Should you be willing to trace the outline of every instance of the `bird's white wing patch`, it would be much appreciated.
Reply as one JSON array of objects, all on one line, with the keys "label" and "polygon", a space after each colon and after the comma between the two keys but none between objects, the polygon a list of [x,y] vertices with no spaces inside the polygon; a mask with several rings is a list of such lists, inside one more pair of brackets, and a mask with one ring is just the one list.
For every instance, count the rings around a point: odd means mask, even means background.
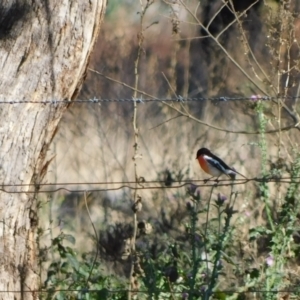
[{"label": "bird's white wing patch", "polygon": [[207,161],[210,166],[210,173],[214,175],[215,176],[219,176],[222,174],[226,174],[232,178],[235,177],[235,176],[237,173],[229,168],[225,168],[219,161],[209,156],[205,155],[204,154],[204,159]]},{"label": "bird's white wing patch", "polygon": [[226,172],[227,170],[216,160],[208,156],[204,155],[205,160],[213,167],[226,174]]}]

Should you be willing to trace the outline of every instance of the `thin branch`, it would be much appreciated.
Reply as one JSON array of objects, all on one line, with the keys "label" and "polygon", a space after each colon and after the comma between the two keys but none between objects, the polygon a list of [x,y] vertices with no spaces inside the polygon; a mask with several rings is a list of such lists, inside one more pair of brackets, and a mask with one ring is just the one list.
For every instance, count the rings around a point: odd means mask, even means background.
[{"label": "thin branch", "polygon": [[[248,7],[238,16],[237,15],[234,10],[233,15],[234,13],[235,19],[226,26],[216,37],[217,41],[221,35],[230,27],[235,23],[237,22],[238,23],[240,22],[240,18],[246,14],[251,8],[251,7],[255,5],[259,0],[257,0]],[[231,10],[231,9],[228,5],[226,1],[225,6]],[[233,7],[233,4],[232,5]]]},{"label": "thin branch", "polygon": [[226,5],[227,4],[223,4],[212,17],[206,27],[208,29],[214,20],[221,11]]},{"label": "thin branch", "polygon": [[[145,14],[150,5],[154,2],[149,0],[144,8],[141,0],[140,25],[140,31],[138,34],[138,49],[137,56],[134,63],[134,69],[135,83],[133,93],[133,99],[137,100],[138,96],[139,74],[139,64],[142,52],[143,51],[144,33],[143,23]],[[132,295],[131,291],[134,274],[134,269],[136,262],[136,244],[137,228],[138,224],[137,219],[137,209],[133,209],[133,234],[131,240],[130,256],[130,260],[131,266],[130,265],[129,284],[129,290],[127,296],[128,300],[131,300]],[[134,135],[134,144],[133,146],[134,150],[133,161],[134,165],[135,185],[136,188],[138,187],[139,177],[137,167],[137,163],[139,144],[138,146],[139,138],[139,131],[137,123],[137,115],[138,111],[137,106],[137,101],[134,101],[133,106],[133,116],[132,123]],[[133,202],[131,206],[134,207],[138,197],[136,189],[135,188],[134,193]]]},{"label": "thin branch", "polygon": [[92,272],[95,266],[96,261],[99,253],[99,240],[97,232],[94,224],[92,220],[90,212],[88,207],[87,200],[86,191],[84,191],[84,197],[86,209],[91,223],[93,228],[96,240],[96,252],[90,271],[88,277],[86,281],[88,283],[90,279]]},{"label": "thin branch", "polygon": [[[238,17],[233,5],[232,0],[230,0],[231,5],[233,10],[233,14],[235,17],[240,28],[240,32],[241,32],[246,50],[248,50],[251,56],[255,63],[258,67],[264,76],[267,81],[271,84],[271,80],[257,60],[249,44],[248,39],[247,39],[241,23],[239,18]],[[250,59],[248,56],[248,60],[256,77],[260,80],[262,81],[256,72],[250,61]],[[248,10],[249,9],[257,3],[258,3],[259,0],[257,0],[251,4],[247,9]],[[227,6],[230,10],[230,8],[228,5]]]},{"label": "thin branch", "polygon": [[204,29],[208,34],[210,37],[218,46],[225,54],[230,60],[244,75],[251,83],[257,87],[259,91],[265,95],[268,95],[268,93],[253,80],[250,76],[242,67],[229,53],[222,45],[208,30],[202,23],[198,18],[189,8],[182,0],[180,0],[180,1],[185,8],[189,13],[196,21],[200,27]]},{"label": "thin branch", "polygon": [[167,120],[161,123],[160,123],[157,125],[149,129],[150,130],[157,128],[164,124],[169,122],[170,121],[180,117],[182,117],[181,113],[180,115],[178,115]]},{"label": "thin branch", "polygon": [[[242,73],[251,83],[257,87],[259,91],[263,93],[265,95],[270,95],[262,88],[264,87],[259,86],[244,69],[230,54],[222,45],[207,29],[197,17],[197,16],[193,14],[193,13],[182,0],[179,0],[186,9],[191,15],[198,23],[200,27],[207,31],[210,37],[218,46],[225,54],[230,60]],[[296,124],[300,123],[300,121],[297,115],[290,110],[287,105],[280,100],[278,101],[281,101],[282,106],[285,110],[291,117],[295,123]],[[298,130],[300,130],[300,128],[296,127]],[[277,102],[273,100],[276,104]]]}]

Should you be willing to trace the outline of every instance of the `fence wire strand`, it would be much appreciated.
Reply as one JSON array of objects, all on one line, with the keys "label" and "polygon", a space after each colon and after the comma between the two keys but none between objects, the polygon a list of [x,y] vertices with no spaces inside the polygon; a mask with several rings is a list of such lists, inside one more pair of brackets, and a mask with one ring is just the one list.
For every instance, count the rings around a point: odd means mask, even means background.
[{"label": "fence wire strand", "polygon": [[[105,288],[101,289],[70,289],[36,290],[26,290],[22,291],[14,290],[0,290],[0,293],[45,293],[50,294],[48,293],[67,292],[75,292],[84,294],[105,292],[108,293],[124,293],[130,291],[133,293],[150,294],[150,292],[145,290],[130,290],[126,289],[116,290],[111,290]],[[281,290],[256,290],[252,288],[246,291],[228,290],[223,290],[213,291],[212,294],[218,294],[222,293],[227,294],[242,294],[265,293],[270,293],[274,294],[285,293],[300,293],[300,289],[297,285],[291,289]],[[183,294],[183,291],[173,291],[169,294]],[[165,290],[155,290],[151,292],[160,293],[166,293]],[[199,290],[191,291],[185,291],[192,293],[194,292],[199,294]]]},{"label": "fence wire strand", "polygon": [[187,102],[203,102],[207,101],[216,102],[241,101],[259,101],[257,100],[266,101],[272,101],[280,99],[289,100],[295,100],[300,98],[300,96],[280,96],[276,97],[270,96],[265,96],[254,95],[250,96],[244,96],[232,97],[228,96],[210,97],[185,97],[179,96],[176,98],[163,98],[159,99],[155,98],[145,98],[147,99],[140,98],[134,99],[136,98],[99,98],[95,97],[90,99],[85,99],[67,100],[69,99],[59,100],[55,99],[51,100],[42,100],[38,101],[32,100],[0,100],[0,105],[3,104],[51,104],[55,105],[60,104],[67,104],[78,103],[76,104],[84,103],[95,104],[99,103],[120,102],[133,102],[142,103],[157,102],[155,103],[164,102],[178,102],[182,103]]},{"label": "fence wire strand", "polygon": [[[97,192],[104,192],[120,190],[127,188],[131,190],[142,190],[165,189],[176,189],[193,185],[197,188],[229,186],[236,185],[243,185],[251,182],[266,183],[278,182],[287,184],[296,183],[300,183],[300,177],[284,177],[280,178],[276,177],[262,178],[255,177],[247,179],[245,178],[233,181],[229,179],[213,180],[180,180],[182,181],[175,180],[167,185],[165,180],[142,181],[134,182],[136,181],[97,182],[52,183],[20,184],[4,184],[0,185],[0,192],[15,194],[22,193],[28,193],[32,194],[39,193],[53,193],[63,191],[70,193]],[[68,188],[65,186],[73,186],[94,185],[100,186],[105,185],[120,185],[116,187],[101,188],[91,188],[81,187],[73,189]],[[7,189],[16,187],[24,188],[27,187],[33,187],[33,190],[20,190],[22,191],[15,190],[11,191]],[[50,187],[56,187],[53,189],[48,189],[46,190],[40,189],[45,186]],[[137,182],[139,186],[130,186],[136,184]],[[154,184],[161,184],[159,185],[152,185]],[[146,184],[152,184],[150,186]]]}]

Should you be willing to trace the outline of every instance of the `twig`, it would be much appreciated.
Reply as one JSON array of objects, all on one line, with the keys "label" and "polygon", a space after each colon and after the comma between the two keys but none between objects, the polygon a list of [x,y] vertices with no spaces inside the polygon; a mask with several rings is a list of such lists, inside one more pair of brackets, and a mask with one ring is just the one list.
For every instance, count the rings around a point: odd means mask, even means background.
[{"label": "twig", "polygon": [[[236,12],[234,8],[234,4],[233,4],[232,0],[230,0],[230,3],[232,8],[232,12],[237,22],[241,32],[244,44],[245,50],[250,53],[251,56],[253,60],[258,67],[259,69],[262,73],[267,81],[271,84],[271,80],[257,60],[249,44],[248,39],[247,39],[240,20],[240,16],[238,17]],[[252,64],[248,55],[247,54],[248,60],[248,61],[252,69],[255,76],[261,81],[263,80],[258,76]],[[259,0],[255,0],[242,14],[243,14],[253,6],[258,3]],[[230,9],[231,9],[228,4],[227,3],[227,7]]]},{"label": "twig", "polygon": [[170,121],[180,117],[182,117],[181,113],[180,115],[178,115],[174,117],[170,118],[167,120],[163,122],[162,122],[155,126],[150,128],[149,130],[151,130],[157,128],[162,125],[169,122]]},{"label": "twig", "polygon": [[[154,1],[148,1],[144,8],[141,1],[140,24],[140,31],[138,35],[138,50],[136,59],[134,63],[134,69],[135,81],[133,97],[134,100],[137,100],[138,93],[139,75],[139,63],[143,48],[144,35],[143,20],[146,12],[149,7]],[[131,292],[132,288],[132,284],[134,272],[134,268],[136,263],[136,247],[137,225],[137,209],[133,209],[133,233],[131,241],[130,261],[131,265],[130,267],[129,282],[128,294],[127,295],[128,300],[131,300],[132,293]],[[135,183],[135,187],[137,188],[139,182],[138,169],[137,171],[138,145],[139,132],[137,122],[137,112],[138,114],[137,105],[137,101],[134,101],[133,106],[133,118],[132,122],[134,134],[134,153],[133,158],[134,165]],[[132,207],[137,203],[138,196],[137,195],[137,189],[135,189],[134,192],[134,196],[133,200]]]},{"label": "twig", "polygon": [[200,20],[198,18],[190,9],[184,2],[185,1],[180,0],[180,1],[187,11],[195,20],[199,25],[202,28],[206,31],[209,36],[218,46],[225,54],[228,58],[242,73],[246,78],[256,86],[259,91],[265,95],[268,95],[267,91],[266,91],[253,80],[250,76],[242,67],[229,53],[218,40],[218,39],[211,34],[206,26],[204,26]]},{"label": "twig", "polygon": [[93,270],[99,253],[99,240],[97,232],[94,224],[92,220],[90,212],[88,206],[87,201],[86,190],[84,193],[84,197],[86,209],[90,220],[93,228],[96,240],[96,254],[93,261],[92,266],[90,270],[89,275],[86,281],[87,283],[87,285],[89,281]]},{"label": "twig", "polygon": [[[171,9],[171,18],[172,28],[173,46],[171,50],[170,59],[170,65],[168,75],[169,73],[171,84],[170,82],[169,86],[172,86],[172,92],[176,91],[177,89],[177,83],[176,85],[177,78],[176,74],[177,58],[178,51],[180,47],[180,43],[175,39],[179,37],[180,26],[179,28],[180,23],[179,16],[180,10],[180,6],[177,1],[168,2],[166,1],[169,5]],[[170,90],[169,89],[168,94],[170,94]]]},{"label": "twig", "polygon": [[[198,22],[199,26],[205,30],[206,30],[209,36],[218,46],[224,53],[227,57],[242,73],[257,89],[265,95],[269,95],[266,90],[262,87],[255,81],[253,79],[246,71],[230,54],[223,46],[218,40],[216,37],[215,37],[209,32],[207,27],[203,25],[201,21],[198,18],[189,8],[182,0],[179,0],[188,12],[195,20],[197,22]],[[282,106],[294,121],[295,125],[300,123],[299,117],[284,103],[280,100]],[[274,100],[271,100],[276,103],[278,103]],[[294,127],[300,130],[297,126]]]},{"label": "twig", "polygon": [[[210,195],[208,199],[207,211],[206,216],[206,221],[205,225],[204,238],[206,239],[208,236],[207,229],[208,231],[208,222],[209,218],[210,202],[212,197],[213,191],[216,186],[215,184],[214,184],[211,189]],[[208,275],[209,273],[209,269],[208,256],[208,252],[206,244],[207,244],[206,240],[205,239],[204,246],[205,256],[206,262],[206,266],[207,270],[206,271]]]}]

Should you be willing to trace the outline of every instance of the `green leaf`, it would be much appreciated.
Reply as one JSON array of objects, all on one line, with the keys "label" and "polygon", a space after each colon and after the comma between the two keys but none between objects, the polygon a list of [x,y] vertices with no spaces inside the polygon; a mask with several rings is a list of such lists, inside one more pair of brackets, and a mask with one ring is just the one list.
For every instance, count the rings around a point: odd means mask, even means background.
[{"label": "green leaf", "polygon": [[84,276],[85,278],[89,276],[89,270],[85,270],[84,268],[80,267],[79,266],[78,271],[79,274]]},{"label": "green leaf", "polygon": [[68,253],[67,256],[69,262],[74,269],[78,270],[79,268],[79,263],[76,257],[77,256],[73,256]]},{"label": "green leaf", "polygon": [[104,299],[108,299],[109,295],[108,289],[104,288],[103,289],[97,292],[96,297],[95,299],[100,300]]},{"label": "green leaf", "polygon": [[56,299],[58,300],[62,300],[66,299],[64,293],[60,292],[56,295]]},{"label": "green leaf", "polygon": [[67,246],[66,248],[65,246],[65,251],[69,253],[71,255],[75,257],[77,256],[77,253],[71,248]]},{"label": "green leaf", "polygon": [[61,265],[61,267],[59,271],[64,274],[68,273],[69,269],[69,263],[65,262]]},{"label": "green leaf", "polygon": [[258,226],[254,228],[251,228],[249,231],[249,240],[252,241],[256,240],[259,237],[268,233],[267,229],[263,226]]},{"label": "green leaf", "polygon": [[226,300],[226,294],[224,292],[216,291],[214,294],[214,298],[217,299],[222,300]]},{"label": "green leaf", "polygon": [[71,244],[75,245],[76,241],[75,237],[69,234],[65,234],[64,237],[64,239],[70,242]]}]

